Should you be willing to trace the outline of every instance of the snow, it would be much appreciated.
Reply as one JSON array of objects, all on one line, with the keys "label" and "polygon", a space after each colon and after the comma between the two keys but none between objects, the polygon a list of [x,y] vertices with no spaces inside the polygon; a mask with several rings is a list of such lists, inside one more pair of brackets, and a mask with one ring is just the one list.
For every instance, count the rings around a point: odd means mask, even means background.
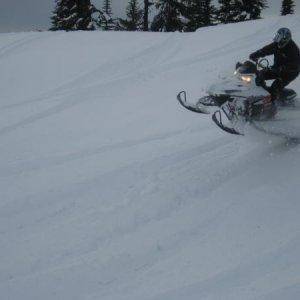
[{"label": "snow", "polygon": [[[277,137],[267,137],[259,133],[244,137],[237,137],[221,132],[208,118],[184,110],[176,101],[176,93],[185,88],[191,98],[199,97],[218,76],[232,70],[237,60],[241,60],[273,38],[273,31],[282,26],[292,28],[296,42],[300,43],[299,17],[274,17],[263,20],[201,29],[195,33],[57,32],[0,34],[0,137],[0,299],[99,299],[103,300],[262,299],[298,299],[300,295],[300,209],[299,194],[300,146]],[[298,78],[291,86],[300,92]]]}]

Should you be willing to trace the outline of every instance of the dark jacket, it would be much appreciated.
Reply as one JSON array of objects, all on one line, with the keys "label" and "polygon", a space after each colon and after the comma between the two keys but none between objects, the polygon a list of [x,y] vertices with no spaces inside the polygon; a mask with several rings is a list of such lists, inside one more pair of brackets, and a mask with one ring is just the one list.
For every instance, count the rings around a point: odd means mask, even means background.
[{"label": "dark jacket", "polygon": [[270,55],[274,55],[274,68],[282,69],[286,72],[300,72],[300,52],[298,47],[295,42],[291,40],[286,46],[282,48],[278,48],[277,44],[274,42],[253,53],[251,57],[257,58],[264,57]]}]

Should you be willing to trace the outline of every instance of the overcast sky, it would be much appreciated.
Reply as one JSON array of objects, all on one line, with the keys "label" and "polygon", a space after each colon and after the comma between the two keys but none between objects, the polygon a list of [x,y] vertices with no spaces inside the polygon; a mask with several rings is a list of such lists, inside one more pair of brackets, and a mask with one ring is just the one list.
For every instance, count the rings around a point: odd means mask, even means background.
[{"label": "overcast sky", "polygon": [[[50,25],[50,19],[51,13],[54,8],[55,4],[55,0],[0,0],[0,32],[15,31],[31,30],[40,29],[47,29]],[[123,13],[123,10],[127,3],[127,0],[112,0],[112,8],[115,15],[118,16]],[[92,0],[92,3],[96,5],[96,7],[101,8],[103,0]]]},{"label": "overcast sky", "polygon": [[[49,18],[54,7],[55,0],[0,0],[0,32],[23,31],[39,29],[47,29],[50,24]],[[123,16],[128,0],[112,0],[112,9],[115,17]],[[281,0],[270,0],[268,1],[270,8],[265,13],[269,15],[272,14],[279,14],[280,8]],[[91,0],[97,7],[101,8],[103,0]],[[295,0],[297,15],[300,10],[300,0]]]}]

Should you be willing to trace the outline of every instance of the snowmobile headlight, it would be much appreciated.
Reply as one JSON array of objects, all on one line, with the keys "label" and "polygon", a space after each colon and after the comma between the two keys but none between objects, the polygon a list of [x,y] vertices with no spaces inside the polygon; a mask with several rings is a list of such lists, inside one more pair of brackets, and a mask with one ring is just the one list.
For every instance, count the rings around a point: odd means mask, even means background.
[{"label": "snowmobile headlight", "polygon": [[242,75],[241,77],[242,81],[249,83],[252,81],[252,76]]}]

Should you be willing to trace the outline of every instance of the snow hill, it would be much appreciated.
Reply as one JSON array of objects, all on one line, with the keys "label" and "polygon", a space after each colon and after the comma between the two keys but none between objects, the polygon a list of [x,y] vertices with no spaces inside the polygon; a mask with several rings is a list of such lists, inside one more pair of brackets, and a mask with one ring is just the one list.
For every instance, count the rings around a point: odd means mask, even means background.
[{"label": "snow hill", "polygon": [[[249,54],[271,40],[275,31],[282,26],[292,28],[296,42],[300,42],[300,17],[293,16],[207,28],[191,33],[59,32],[0,34],[0,299],[156,300],[224,300],[282,300],[300,300],[300,146],[278,138],[261,135],[249,137],[230,136],[216,128],[210,119],[184,110],[176,101],[176,93],[185,88],[191,98],[200,97],[216,78],[232,70],[236,61],[245,59]],[[300,78],[291,86],[300,93]]]}]

